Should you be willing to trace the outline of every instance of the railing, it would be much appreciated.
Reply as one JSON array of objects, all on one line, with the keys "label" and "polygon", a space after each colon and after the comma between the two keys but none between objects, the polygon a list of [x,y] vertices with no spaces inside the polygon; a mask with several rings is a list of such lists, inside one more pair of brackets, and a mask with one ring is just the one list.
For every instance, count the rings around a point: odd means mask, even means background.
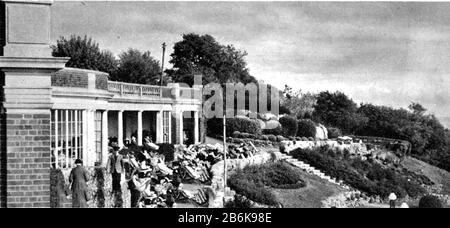
[{"label": "railing", "polygon": [[[196,99],[201,99],[201,90],[198,88],[183,87],[173,86],[175,87],[169,86],[163,86],[165,87],[148,85],[127,83],[122,82],[108,81],[108,91],[112,93],[123,95],[136,95],[142,97],[165,98],[173,98],[178,99],[178,98],[195,100]],[[199,98],[195,97],[195,91],[200,93]]]},{"label": "railing", "polygon": [[143,85],[139,84],[135,84],[120,82],[109,81],[108,84],[108,91],[114,93],[124,95],[137,95],[143,97],[161,97],[161,87],[159,86]]}]

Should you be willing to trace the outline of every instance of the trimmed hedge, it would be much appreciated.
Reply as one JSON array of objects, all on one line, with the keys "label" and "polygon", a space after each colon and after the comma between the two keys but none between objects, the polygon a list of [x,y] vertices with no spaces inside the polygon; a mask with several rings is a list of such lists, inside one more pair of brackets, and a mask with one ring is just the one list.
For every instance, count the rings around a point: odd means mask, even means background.
[{"label": "trimmed hedge", "polygon": [[339,128],[329,127],[331,128],[327,128],[328,134],[328,138],[333,139],[337,138],[341,136],[342,136],[342,132]]},{"label": "trimmed hedge", "polygon": [[[226,118],[226,131],[227,135],[232,135],[234,132],[247,133],[255,135],[260,135],[262,132],[261,127],[258,121],[256,120],[244,118],[234,117],[236,118]],[[223,135],[223,119],[219,118],[214,118],[207,121],[208,128],[208,135],[215,137]]]},{"label": "trimmed hedge", "polygon": [[306,186],[305,182],[299,177],[298,172],[284,163],[278,162],[268,164],[252,166],[248,166],[242,170],[239,170],[229,178],[228,182],[230,187],[235,190],[237,194],[242,195],[255,202],[271,206],[276,206],[279,204],[274,194],[266,186],[283,189],[294,189],[301,188]]},{"label": "trimmed hedge", "polygon": [[298,120],[298,127],[297,136],[302,137],[315,137],[316,135],[316,123],[315,123],[311,120],[308,119]]},{"label": "trimmed hedge", "polygon": [[443,208],[443,204],[440,199],[436,196],[431,195],[427,195],[427,196],[422,197],[419,202],[419,208]]},{"label": "trimmed hedge", "polygon": [[272,129],[263,129],[262,132],[263,134],[270,135],[282,135],[283,133],[283,128],[280,126],[277,127]]},{"label": "trimmed hedge", "polygon": [[288,116],[284,116],[280,118],[279,121],[282,127],[283,133],[284,136],[287,137],[291,136],[295,136],[297,135],[298,127],[298,121],[294,117]]}]

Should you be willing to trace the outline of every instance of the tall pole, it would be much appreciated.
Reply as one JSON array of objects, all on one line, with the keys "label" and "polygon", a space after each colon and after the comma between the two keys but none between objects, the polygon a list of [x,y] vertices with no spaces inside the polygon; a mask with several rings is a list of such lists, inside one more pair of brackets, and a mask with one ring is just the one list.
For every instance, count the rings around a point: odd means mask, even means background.
[{"label": "tall pole", "polygon": [[163,86],[163,79],[164,69],[165,53],[166,45],[165,41],[162,45],[162,56],[161,71],[160,86]]},{"label": "tall pole", "polygon": [[224,113],[223,118],[223,147],[224,165],[224,192],[225,192],[227,185],[227,155],[226,138],[226,116]]}]

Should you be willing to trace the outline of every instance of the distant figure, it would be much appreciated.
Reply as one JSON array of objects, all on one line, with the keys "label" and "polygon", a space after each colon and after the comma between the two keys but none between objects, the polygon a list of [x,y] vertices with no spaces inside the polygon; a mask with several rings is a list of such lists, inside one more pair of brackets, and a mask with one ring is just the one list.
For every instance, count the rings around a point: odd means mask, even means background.
[{"label": "distant figure", "polygon": [[87,183],[89,180],[89,176],[88,171],[82,166],[82,162],[79,158],[75,162],[76,167],[72,169],[69,178],[69,182],[71,186],[72,194],[72,207],[75,208],[84,208],[88,207],[87,202],[88,200],[89,202],[89,197],[87,189]]},{"label": "distant figure", "polygon": [[389,200],[390,208],[395,208],[396,206],[396,202],[397,198],[396,194],[392,192],[389,196]]},{"label": "distant figure", "polygon": [[110,173],[112,177],[112,191],[116,199],[116,202],[119,202],[115,207],[122,207],[121,203],[120,202],[122,202],[121,179],[122,173],[124,173],[124,164],[123,157],[122,155],[118,153],[119,147],[115,146],[109,156],[108,159],[106,167],[108,173]]}]

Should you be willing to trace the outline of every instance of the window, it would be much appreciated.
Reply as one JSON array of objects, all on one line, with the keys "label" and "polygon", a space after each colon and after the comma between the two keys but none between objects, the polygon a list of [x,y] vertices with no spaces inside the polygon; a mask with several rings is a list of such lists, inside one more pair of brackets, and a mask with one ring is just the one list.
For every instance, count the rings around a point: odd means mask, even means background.
[{"label": "window", "polygon": [[57,168],[68,168],[73,167],[76,159],[83,159],[83,122],[83,112],[80,110],[51,110],[51,159],[52,167]]},{"label": "window", "polygon": [[102,159],[102,111],[96,111],[95,114],[95,144],[96,158],[96,162],[100,163],[101,165]]},{"label": "window", "polygon": [[170,115],[170,111],[163,111],[163,142],[166,143],[170,143],[171,139],[170,141],[171,134],[170,136],[170,120],[171,116]]}]

